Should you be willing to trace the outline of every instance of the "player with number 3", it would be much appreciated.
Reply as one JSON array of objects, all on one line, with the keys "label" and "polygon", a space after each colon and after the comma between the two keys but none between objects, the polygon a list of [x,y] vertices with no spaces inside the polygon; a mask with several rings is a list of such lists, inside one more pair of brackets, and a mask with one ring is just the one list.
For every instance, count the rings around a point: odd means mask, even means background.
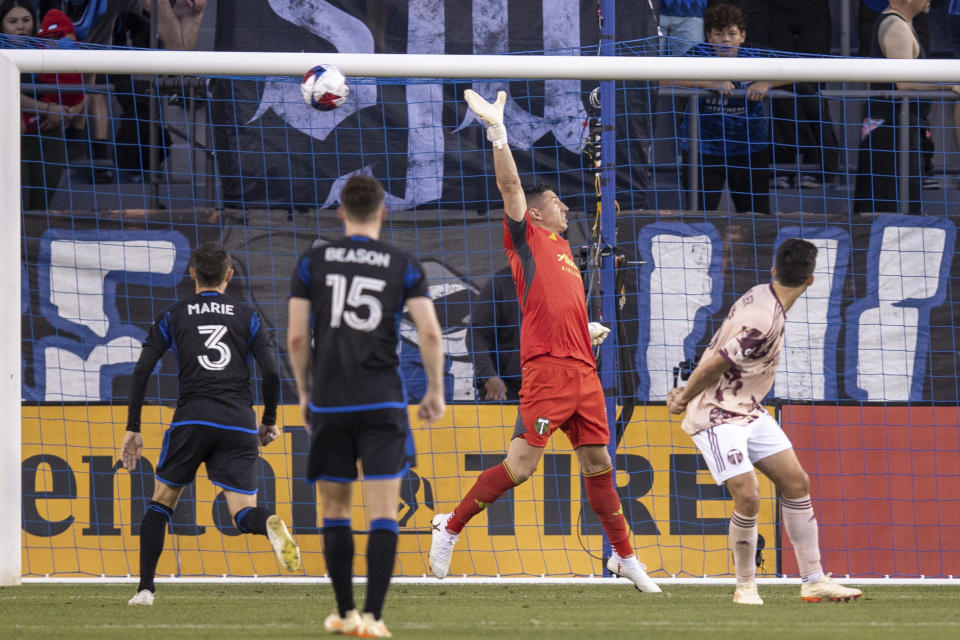
[{"label": "player with number 3", "polygon": [[[154,596],[154,574],[163,548],[165,532],[183,490],[194,480],[199,465],[204,462],[209,480],[223,490],[228,508],[240,532],[267,535],[284,569],[294,571],[300,567],[300,552],[280,517],[257,505],[257,465],[260,444],[265,446],[279,436],[275,417],[280,387],[274,340],[255,310],[224,293],[233,273],[230,254],[219,244],[210,242],[200,245],[193,253],[189,273],[195,284],[195,294],[160,311],[145,340],[131,379],[127,428],[121,451],[123,466],[131,472],[139,464],[143,443],[140,428],[141,411],[149,376],[164,353],[170,348],[177,358],[179,392],[178,403],[157,460],[155,490],[140,525],[140,583],[131,605],[153,605]],[[248,358],[251,354],[258,363],[262,377],[263,413],[259,426],[252,404]]]}]

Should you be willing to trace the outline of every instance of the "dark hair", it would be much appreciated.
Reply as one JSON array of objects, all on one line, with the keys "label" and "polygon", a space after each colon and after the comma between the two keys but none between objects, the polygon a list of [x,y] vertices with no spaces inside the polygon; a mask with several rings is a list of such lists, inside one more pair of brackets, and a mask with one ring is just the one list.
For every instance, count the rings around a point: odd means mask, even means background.
[{"label": "dark hair", "polygon": [[[0,5],[0,22],[2,22],[13,8],[23,8],[29,12],[33,21],[33,31],[30,35],[35,35],[39,26],[36,9],[28,0],[4,0]],[[2,27],[0,27],[0,32],[2,32]]]},{"label": "dark hair", "polygon": [[548,191],[552,191],[554,190],[552,186],[542,182],[540,182],[530,186],[524,187],[523,192],[528,204],[532,201],[537,201]]},{"label": "dark hair", "polygon": [[369,222],[374,220],[379,213],[385,199],[385,193],[379,181],[373,177],[362,175],[353,175],[346,183],[340,193],[339,199],[348,217],[357,222]]},{"label": "dark hair", "polygon": [[797,238],[790,238],[783,243],[777,251],[775,262],[776,274],[776,280],[781,284],[788,287],[801,287],[814,272],[818,251],[817,247],[808,241]]},{"label": "dark hair", "polygon": [[705,40],[708,33],[713,30],[723,30],[731,26],[737,26],[742,32],[746,32],[746,19],[742,11],[738,8],[732,5],[726,4],[718,4],[709,8],[704,12],[703,19],[703,27]]},{"label": "dark hair", "polygon": [[223,246],[216,242],[205,242],[197,247],[194,251],[191,258],[191,264],[194,268],[198,284],[205,287],[215,287],[221,284],[225,278],[228,270],[231,266],[232,262],[230,254]]}]

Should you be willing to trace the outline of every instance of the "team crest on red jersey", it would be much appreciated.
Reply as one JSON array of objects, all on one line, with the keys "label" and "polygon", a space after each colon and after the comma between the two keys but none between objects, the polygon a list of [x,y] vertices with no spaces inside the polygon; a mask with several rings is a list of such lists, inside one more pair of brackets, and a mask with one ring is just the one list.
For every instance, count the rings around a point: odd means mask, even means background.
[{"label": "team crest on red jersey", "polygon": [[734,449],[727,452],[727,458],[730,463],[735,466],[739,464],[743,461],[744,457],[741,451],[737,449]]}]

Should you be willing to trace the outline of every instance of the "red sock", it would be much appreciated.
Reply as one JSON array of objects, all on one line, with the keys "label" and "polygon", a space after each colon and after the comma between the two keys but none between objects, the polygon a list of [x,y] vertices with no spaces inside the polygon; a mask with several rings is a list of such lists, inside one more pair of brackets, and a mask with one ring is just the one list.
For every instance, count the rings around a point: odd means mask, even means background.
[{"label": "red sock", "polygon": [[619,496],[614,488],[612,477],[613,470],[610,468],[605,471],[589,476],[584,475],[585,490],[591,507],[598,517],[605,533],[611,545],[622,559],[633,554]]},{"label": "red sock", "polygon": [[474,516],[482,511],[507,491],[517,485],[504,463],[500,463],[482,472],[470,490],[455,509],[446,526],[450,532],[459,534],[462,529]]}]

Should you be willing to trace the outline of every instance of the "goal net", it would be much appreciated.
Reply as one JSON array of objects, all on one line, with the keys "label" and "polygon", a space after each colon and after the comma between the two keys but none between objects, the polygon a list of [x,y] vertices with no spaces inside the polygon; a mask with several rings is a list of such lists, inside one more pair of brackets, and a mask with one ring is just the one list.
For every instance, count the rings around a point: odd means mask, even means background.
[{"label": "goal net", "polygon": [[[585,279],[591,316],[615,329],[599,358],[609,404],[617,486],[636,552],[654,578],[733,576],[726,530],[733,505],[662,401],[684,379],[735,298],[767,280],[775,249],[788,237],[804,237],[820,247],[815,283],[788,314],[785,352],[767,405],[791,438],[809,475],[827,571],[858,577],[944,577],[960,574],[960,453],[956,283],[955,144],[950,94],[872,94],[856,79],[960,81],[960,66],[934,62],[782,59],[657,59],[654,41],[618,42],[610,59],[587,50],[549,51],[550,55],[475,57],[75,51],[2,51],[19,72],[99,73],[84,96],[98,96],[107,110],[71,127],[14,133],[16,101],[4,101],[4,179],[20,171],[25,209],[4,194],[7,219],[20,221],[20,284],[5,291],[20,298],[20,424],[6,423],[3,479],[19,483],[20,497],[4,494],[5,514],[22,506],[19,531],[6,530],[5,563],[27,577],[126,576],[137,573],[138,525],[154,488],[153,472],[177,396],[176,363],[169,353],[151,379],[143,420],[144,458],[131,474],[119,462],[130,373],[149,325],[163,307],[193,290],[186,271],[191,246],[214,239],[230,249],[237,274],[227,292],[254,305],[276,336],[284,386],[280,439],[262,450],[258,500],[285,518],[304,553],[303,576],[324,576],[318,496],[304,479],[308,436],[299,416],[285,346],[286,294],[297,255],[342,233],[335,212],[340,185],[356,172],[379,177],[389,195],[385,239],[415,253],[425,267],[444,331],[447,416],[431,429],[419,428],[414,410],[425,385],[411,324],[402,321],[401,369],[406,382],[418,462],[403,481],[397,576],[426,576],[431,516],[451,510],[482,470],[502,460],[513,432],[517,402],[486,400],[485,380],[497,373],[513,388],[511,329],[491,283],[505,278],[501,203],[483,129],[462,101],[463,89],[509,92],[505,121],[523,180],[551,184],[571,209],[569,240]],[[536,474],[478,515],[461,536],[450,572],[456,576],[581,577],[601,574],[605,540],[589,507],[568,440],[556,433]],[[201,470],[175,512],[158,575],[234,577],[280,575],[268,543],[235,530],[222,495]],[[764,172],[732,152],[715,164],[717,134],[703,112],[720,100],[750,110],[749,79],[800,80],[776,88],[760,102],[768,165]],[[772,484],[761,477],[759,573],[766,577],[797,575]],[[350,78],[350,100],[336,111],[316,112],[300,98],[299,75],[321,61],[337,64]],[[864,101],[883,98],[907,116],[882,167],[859,148],[872,123],[860,117]],[[5,86],[29,95],[68,94],[63,79],[9,78]],[[855,210],[858,173],[893,185],[866,210]],[[669,79],[732,80],[731,94],[656,86]],[[357,490],[353,527],[364,549],[363,494]],[[14,246],[3,269],[11,279]],[[770,214],[755,213],[761,195]]]}]

